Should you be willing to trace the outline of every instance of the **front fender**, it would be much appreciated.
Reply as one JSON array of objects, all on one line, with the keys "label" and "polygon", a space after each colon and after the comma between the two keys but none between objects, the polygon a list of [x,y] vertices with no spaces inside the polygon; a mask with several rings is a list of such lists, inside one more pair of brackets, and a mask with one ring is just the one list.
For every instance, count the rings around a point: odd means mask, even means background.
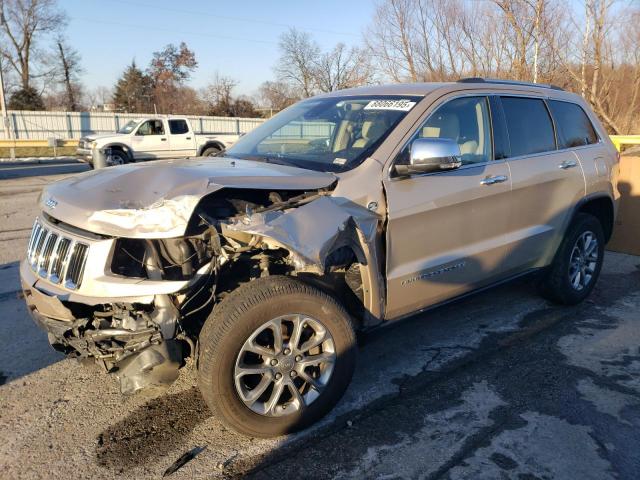
[{"label": "front fender", "polygon": [[379,321],[382,317],[384,309],[384,284],[382,276],[380,230],[381,232],[381,219],[371,211],[346,199],[327,196],[322,196],[317,199],[295,208],[284,211],[273,211],[245,216],[222,226],[222,234],[232,236],[234,232],[240,232],[261,237],[262,241],[271,248],[283,248],[289,251],[293,257],[295,268],[299,271],[310,271],[321,274],[325,272],[327,257],[340,247],[349,246],[356,252],[361,268],[364,296],[364,306],[372,321]]}]

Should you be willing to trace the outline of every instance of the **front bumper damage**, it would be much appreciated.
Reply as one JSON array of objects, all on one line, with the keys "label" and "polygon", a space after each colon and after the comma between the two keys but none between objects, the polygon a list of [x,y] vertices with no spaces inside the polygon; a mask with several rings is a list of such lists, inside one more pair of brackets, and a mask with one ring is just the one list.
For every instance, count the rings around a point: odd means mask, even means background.
[{"label": "front bumper damage", "polygon": [[21,280],[24,297],[30,314],[37,325],[47,332],[51,347],[71,357],[84,358],[94,358],[107,372],[115,374],[120,382],[122,394],[131,394],[143,388],[168,386],[176,379],[184,357],[183,342],[176,339],[175,335],[178,313],[166,295],[156,295],[150,305],[131,303],[117,305],[109,312],[80,303],[77,294],[73,297],[75,301],[69,301],[69,295],[46,291],[46,285],[34,275],[25,260],[21,265]]}]

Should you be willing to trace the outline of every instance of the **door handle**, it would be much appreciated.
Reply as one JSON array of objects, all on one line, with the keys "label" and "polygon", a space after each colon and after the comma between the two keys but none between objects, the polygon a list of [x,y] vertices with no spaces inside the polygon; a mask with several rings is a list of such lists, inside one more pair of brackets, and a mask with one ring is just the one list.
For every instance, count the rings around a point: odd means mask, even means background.
[{"label": "door handle", "polygon": [[485,178],[481,181],[481,185],[491,185],[504,182],[508,180],[508,177],[504,175],[500,175],[496,176],[489,176]]},{"label": "door handle", "polygon": [[559,168],[564,170],[575,167],[577,166],[577,162],[574,160],[567,160],[565,161],[564,161],[558,166]]},{"label": "door handle", "polygon": [[165,138],[161,138],[161,141],[167,141],[167,139]]},{"label": "door handle", "polygon": [[186,137],[186,140],[191,140],[191,137]]}]

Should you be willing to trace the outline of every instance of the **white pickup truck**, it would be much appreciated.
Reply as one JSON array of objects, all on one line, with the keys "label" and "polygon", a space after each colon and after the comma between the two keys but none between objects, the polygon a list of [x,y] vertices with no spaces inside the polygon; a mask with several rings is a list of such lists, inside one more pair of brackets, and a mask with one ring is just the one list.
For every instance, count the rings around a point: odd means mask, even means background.
[{"label": "white pickup truck", "polygon": [[187,118],[159,115],[130,121],[114,134],[91,135],[86,136],[80,139],[77,151],[78,158],[92,165],[93,169],[132,162],[161,159],[201,156],[214,156],[231,145],[239,138],[239,134],[195,134]]}]

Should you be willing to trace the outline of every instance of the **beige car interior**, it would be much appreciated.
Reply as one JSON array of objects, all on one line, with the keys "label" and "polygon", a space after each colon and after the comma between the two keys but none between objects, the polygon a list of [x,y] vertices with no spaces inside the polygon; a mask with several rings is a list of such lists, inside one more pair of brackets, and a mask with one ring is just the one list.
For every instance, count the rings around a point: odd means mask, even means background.
[{"label": "beige car interior", "polygon": [[428,119],[419,132],[419,138],[449,138],[459,143],[463,163],[475,163],[490,160],[489,127],[487,123],[487,117],[483,108],[484,101],[478,100],[473,106],[474,113],[471,128],[467,124],[466,135],[461,135],[461,118],[465,118],[471,105],[466,105],[462,108],[456,108],[456,105],[447,104],[437,111]]}]

